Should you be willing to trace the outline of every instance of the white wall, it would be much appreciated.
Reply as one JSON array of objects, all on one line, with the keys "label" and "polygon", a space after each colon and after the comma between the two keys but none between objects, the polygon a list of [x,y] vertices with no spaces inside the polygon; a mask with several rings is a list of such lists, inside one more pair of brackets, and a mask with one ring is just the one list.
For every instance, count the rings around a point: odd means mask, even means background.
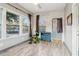
[{"label": "white wall", "polygon": [[[4,30],[6,30],[3,28],[7,28],[5,27],[3,27],[2,30],[3,31],[2,34],[3,35],[2,39],[0,41],[0,50],[2,50],[9,47],[13,46],[20,43],[24,41],[27,41],[29,38],[29,32],[25,34],[16,35],[11,37],[6,38],[6,36],[4,36],[6,34],[5,31]],[[13,7],[10,6],[6,4],[0,4],[0,6],[4,7],[4,9],[5,7],[7,11],[8,9],[12,11],[21,15],[28,15],[18,10]],[[6,26],[6,21],[5,20],[6,16],[5,15],[5,12],[3,16],[4,16],[5,16],[3,21],[2,22],[4,23],[3,26]]]},{"label": "white wall", "polygon": [[79,44],[78,39],[79,41],[78,33],[79,35],[78,28],[78,24],[79,16],[78,15],[79,11],[78,7],[79,9],[79,4],[73,4],[72,7],[72,11],[73,15],[72,13],[73,17],[73,21],[72,30],[72,55],[78,56],[78,42]]},{"label": "white wall", "polygon": [[35,13],[32,17],[32,35],[35,35],[36,33],[36,17]]},{"label": "white wall", "polygon": [[72,14],[72,4],[67,4],[64,11],[64,18],[65,16],[64,23],[64,41],[68,48],[69,48],[70,52],[72,52],[72,26],[68,26],[67,23],[67,17],[71,12]]},{"label": "white wall", "polygon": [[0,40],[0,50],[2,50],[15,45],[20,43],[29,39],[29,34],[27,33],[26,35],[20,36],[16,36],[11,38],[7,38],[2,40]]}]

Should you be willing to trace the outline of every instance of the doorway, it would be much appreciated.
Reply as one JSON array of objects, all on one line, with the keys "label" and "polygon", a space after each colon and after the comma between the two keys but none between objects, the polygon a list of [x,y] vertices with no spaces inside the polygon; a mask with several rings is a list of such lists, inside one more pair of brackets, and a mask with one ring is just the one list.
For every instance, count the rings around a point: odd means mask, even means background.
[{"label": "doorway", "polygon": [[55,39],[56,38],[61,40],[62,38],[62,31],[63,33],[62,24],[62,18],[53,18],[52,21],[52,38]]}]

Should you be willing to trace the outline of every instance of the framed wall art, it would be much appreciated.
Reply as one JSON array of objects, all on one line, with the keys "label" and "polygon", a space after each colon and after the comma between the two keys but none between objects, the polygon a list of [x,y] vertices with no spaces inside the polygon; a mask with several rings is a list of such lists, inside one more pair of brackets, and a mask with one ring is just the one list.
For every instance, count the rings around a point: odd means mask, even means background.
[{"label": "framed wall art", "polygon": [[68,15],[67,18],[67,25],[72,25],[72,13]]}]

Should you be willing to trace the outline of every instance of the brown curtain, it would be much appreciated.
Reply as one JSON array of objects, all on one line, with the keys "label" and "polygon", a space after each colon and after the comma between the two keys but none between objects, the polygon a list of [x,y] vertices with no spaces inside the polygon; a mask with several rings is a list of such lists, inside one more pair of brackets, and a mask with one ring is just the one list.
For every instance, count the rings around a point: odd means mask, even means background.
[{"label": "brown curtain", "polygon": [[57,31],[58,33],[62,33],[63,32],[62,23],[62,18],[57,18]]},{"label": "brown curtain", "polygon": [[29,14],[28,15],[30,23],[30,31],[29,36],[32,37],[32,33],[31,24],[31,16],[33,15]]},{"label": "brown curtain", "polygon": [[36,18],[36,32],[39,33],[39,16],[41,15],[37,15]]}]

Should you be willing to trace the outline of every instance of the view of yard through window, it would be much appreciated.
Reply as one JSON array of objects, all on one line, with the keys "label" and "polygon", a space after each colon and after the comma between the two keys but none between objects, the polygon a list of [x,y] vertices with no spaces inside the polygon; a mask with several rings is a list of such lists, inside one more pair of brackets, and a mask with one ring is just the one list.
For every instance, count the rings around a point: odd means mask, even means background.
[{"label": "view of yard through window", "polygon": [[23,30],[22,29],[23,33],[25,33],[29,32],[29,25],[30,27],[29,18],[27,16],[23,16],[22,18],[22,22]]},{"label": "view of yard through window", "polygon": [[19,34],[19,16],[15,14],[9,12],[5,13],[8,14],[6,16],[6,20],[7,24],[6,22],[6,27],[7,37],[12,35],[15,34]]},{"label": "view of yard through window", "polygon": [[40,15],[39,26],[39,32],[45,32],[46,30],[46,24],[45,17],[41,16]]},{"label": "view of yard through window", "polygon": [[[15,13],[6,12],[6,23],[7,21],[6,26],[7,37],[13,36],[14,35],[18,35],[20,32],[20,27],[19,23],[20,19],[18,15],[14,14]],[[22,20],[21,24],[22,22],[22,33],[26,33],[29,32],[29,27],[30,23],[29,25],[29,20],[28,16],[21,16]]]}]

